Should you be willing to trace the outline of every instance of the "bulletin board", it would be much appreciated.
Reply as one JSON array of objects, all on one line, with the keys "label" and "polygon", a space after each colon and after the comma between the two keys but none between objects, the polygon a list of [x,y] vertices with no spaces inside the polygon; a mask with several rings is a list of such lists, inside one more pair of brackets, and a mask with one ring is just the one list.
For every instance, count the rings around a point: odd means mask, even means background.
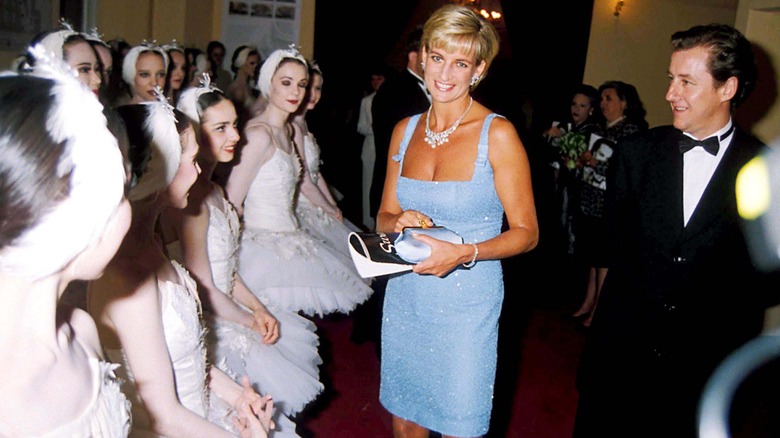
[{"label": "bulletin board", "polygon": [[21,53],[36,35],[43,31],[51,29],[56,23],[54,16],[55,3],[51,0],[15,0],[13,1],[0,1],[0,50]]},{"label": "bulletin board", "polygon": [[234,50],[241,45],[252,45],[257,47],[263,59],[267,58],[270,53],[277,49],[286,48],[291,44],[299,44],[300,22],[300,0],[223,0],[221,35],[221,41],[226,47],[226,59],[229,60]]}]

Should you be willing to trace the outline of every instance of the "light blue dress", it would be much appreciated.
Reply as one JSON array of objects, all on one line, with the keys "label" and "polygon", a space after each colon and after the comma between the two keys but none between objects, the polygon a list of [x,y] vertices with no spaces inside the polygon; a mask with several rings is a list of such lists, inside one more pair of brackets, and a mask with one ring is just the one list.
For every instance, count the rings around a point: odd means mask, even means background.
[{"label": "light blue dress", "polygon": [[[496,366],[498,321],[503,299],[503,280],[500,260],[478,261],[471,269],[459,267],[443,278],[406,272],[388,280],[383,312],[380,401],[392,414],[444,434],[456,436],[475,436],[487,433],[490,419]],[[436,225],[444,226],[460,234],[466,243],[478,243],[496,237],[501,231],[504,210],[495,190],[493,170],[488,160],[488,128],[495,114],[491,114],[486,119],[482,128],[472,181],[425,181],[410,179],[399,175],[396,190],[398,200],[403,210],[417,210],[431,217]],[[420,115],[410,118],[398,155],[392,158],[403,166],[403,158]]]}]

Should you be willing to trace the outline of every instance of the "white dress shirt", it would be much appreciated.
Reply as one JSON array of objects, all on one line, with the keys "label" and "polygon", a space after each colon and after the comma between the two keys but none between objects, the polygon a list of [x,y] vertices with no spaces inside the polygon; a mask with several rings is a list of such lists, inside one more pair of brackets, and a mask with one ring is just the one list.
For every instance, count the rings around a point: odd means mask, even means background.
[{"label": "white dress shirt", "polygon": [[[686,152],[683,156],[683,203],[684,225],[687,225],[700,200],[702,195],[717,167],[725,153],[734,135],[733,129],[725,138],[720,139],[720,136],[729,131],[733,123],[731,118],[728,123],[714,134],[719,137],[719,149],[717,155],[713,156],[701,147],[696,147]],[[695,139],[692,135],[684,132],[683,134]]]}]

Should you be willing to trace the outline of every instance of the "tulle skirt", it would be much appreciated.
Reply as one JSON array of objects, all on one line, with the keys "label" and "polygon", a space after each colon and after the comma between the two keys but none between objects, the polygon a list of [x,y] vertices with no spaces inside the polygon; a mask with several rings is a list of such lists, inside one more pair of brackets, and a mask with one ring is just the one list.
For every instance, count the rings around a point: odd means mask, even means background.
[{"label": "tulle skirt", "polygon": [[312,237],[307,231],[275,232],[245,229],[242,234],[239,256],[239,273],[251,291],[262,301],[283,310],[300,311],[308,315],[322,316],[334,312],[349,313],[359,304],[367,300],[373,291],[367,281],[359,276],[349,256],[336,251],[320,240]]},{"label": "tulle skirt", "polygon": [[262,395],[270,394],[274,400],[275,409],[291,416],[297,414],[323,390],[323,385],[319,380],[319,365],[323,364],[318,352],[319,341],[314,323],[293,312],[273,309],[270,305],[269,310],[278,321],[280,333],[278,341],[271,345],[263,344],[259,334],[245,326],[211,315],[206,318],[209,329],[207,343],[210,361],[239,383],[242,376],[247,376],[257,392]]},{"label": "tulle skirt", "polygon": [[324,242],[332,249],[338,252],[348,260],[350,260],[348,245],[348,237],[350,232],[361,232],[361,229],[345,218],[342,223],[326,213],[322,208],[316,206],[301,196],[296,207],[296,214],[300,222],[301,227],[307,231],[314,237]]}]

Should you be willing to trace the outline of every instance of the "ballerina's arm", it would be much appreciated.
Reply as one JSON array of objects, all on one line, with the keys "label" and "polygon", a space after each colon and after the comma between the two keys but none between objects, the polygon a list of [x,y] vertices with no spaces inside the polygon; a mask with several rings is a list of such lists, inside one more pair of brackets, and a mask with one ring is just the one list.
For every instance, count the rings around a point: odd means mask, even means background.
[{"label": "ballerina's arm", "polygon": [[90,312],[104,323],[108,323],[119,340],[136,383],[137,391],[148,411],[153,431],[158,434],[173,437],[231,437],[230,433],[183,406],[178,399],[170,356],[165,340],[161,315],[160,296],[156,276],[138,272],[133,266],[114,266],[108,268],[103,277],[90,284]]},{"label": "ballerina's arm", "polygon": [[247,140],[241,151],[241,159],[232,170],[226,184],[226,196],[240,214],[243,214],[243,204],[252,182],[260,169],[273,155],[275,148],[269,128],[261,123],[254,123],[250,121],[245,128],[245,136]]},{"label": "ballerina's arm", "polygon": [[[299,125],[293,123],[294,129],[294,142],[296,150],[298,154],[304,171],[301,179],[300,188],[301,193],[315,205],[323,209],[328,214],[339,220],[343,219],[340,209],[333,203],[329,200],[329,191],[326,186],[326,191],[328,195],[325,195],[321,188],[313,182],[307,164],[304,145],[303,133]],[[324,180],[321,176],[320,181]]]},{"label": "ballerina's arm", "polygon": [[[206,239],[209,223],[209,214],[205,199],[210,194],[209,190],[220,190],[209,183],[191,190],[188,206],[184,210],[170,209],[166,212],[175,228],[181,245],[185,265],[198,284],[198,290],[204,303],[218,316],[245,326],[259,333],[266,344],[274,343],[278,338],[278,323],[259,300],[250,293],[251,298],[242,293],[240,301],[253,311],[244,310],[229,296],[218,288],[215,283],[206,245]],[[234,287],[234,293],[240,288]]]}]

